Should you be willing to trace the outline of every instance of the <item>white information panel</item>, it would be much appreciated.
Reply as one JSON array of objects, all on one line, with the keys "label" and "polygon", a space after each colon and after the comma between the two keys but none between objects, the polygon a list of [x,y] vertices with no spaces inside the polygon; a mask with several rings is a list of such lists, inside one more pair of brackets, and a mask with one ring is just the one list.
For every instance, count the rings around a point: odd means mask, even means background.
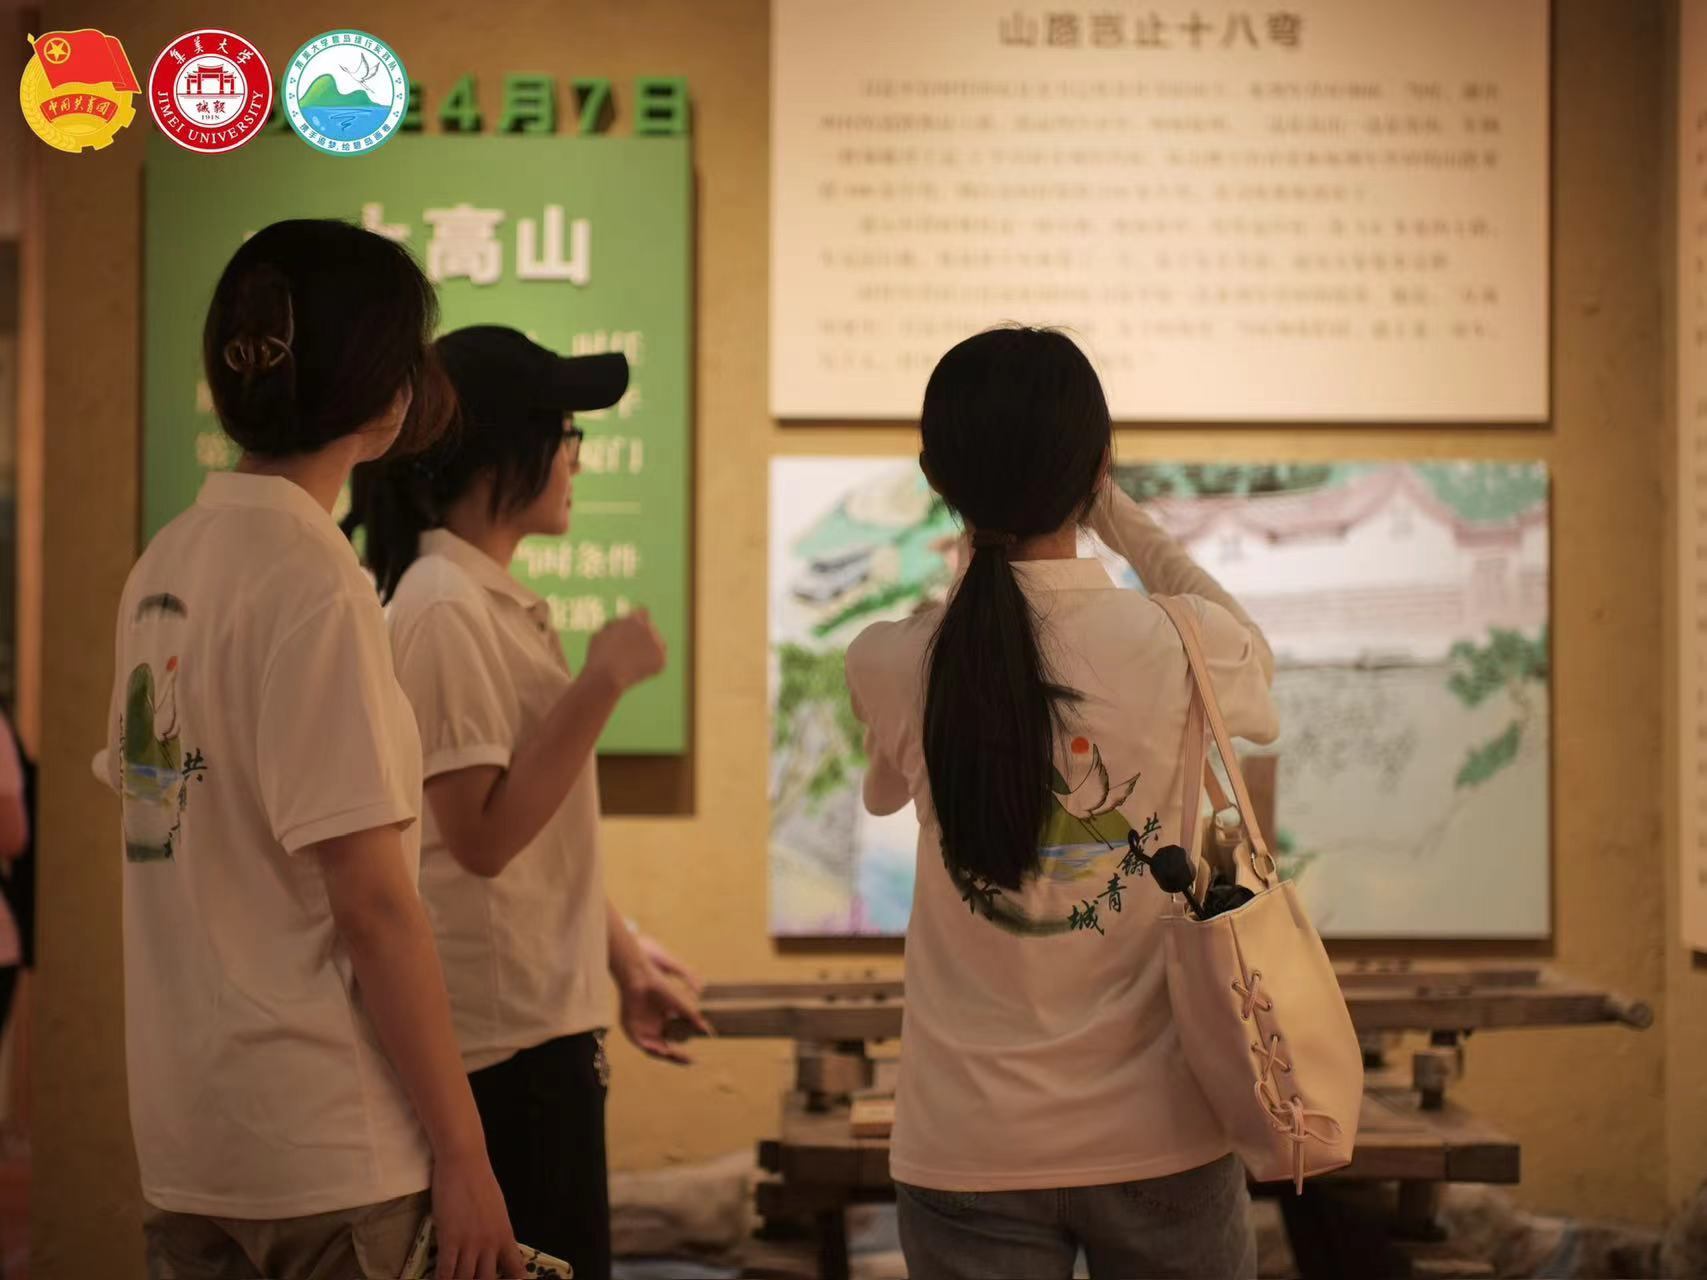
[{"label": "white information panel", "polygon": [[1681,9],[1678,151],[1677,403],[1679,448],[1677,483],[1679,585],[1677,615],[1680,667],[1680,763],[1681,913],[1683,941],[1697,950],[1707,951],[1707,1],[1686,0]]},{"label": "white information panel", "polygon": [[1548,417],[1548,0],[1271,0],[1267,3],[962,0],[773,0],[772,412],[780,418],[916,418],[930,368],[953,342],[998,322],[1068,326],[1098,364],[1117,420],[1526,423]]}]

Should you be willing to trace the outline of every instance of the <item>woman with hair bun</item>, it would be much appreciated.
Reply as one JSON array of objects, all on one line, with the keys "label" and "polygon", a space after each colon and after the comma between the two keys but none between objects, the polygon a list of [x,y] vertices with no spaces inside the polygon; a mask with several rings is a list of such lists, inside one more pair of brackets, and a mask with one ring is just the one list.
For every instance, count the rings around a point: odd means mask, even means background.
[{"label": "woman with hair bun", "polygon": [[339,221],[279,222],[255,234],[233,256],[215,288],[203,336],[204,373],[221,423],[243,452],[235,471],[208,476],[195,505],[156,535],[129,576],[117,615],[115,676],[101,776],[123,797],[127,1054],[132,1120],[142,1179],[148,1274],[162,1278],[399,1276],[429,1209],[438,1227],[440,1277],[524,1274],[450,1022],[444,982],[417,887],[422,756],[412,712],[395,678],[380,603],[330,512],[356,463],[432,441],[448,421],[450,398],[429,345],[437,311],[432,287],[404,248]]}]

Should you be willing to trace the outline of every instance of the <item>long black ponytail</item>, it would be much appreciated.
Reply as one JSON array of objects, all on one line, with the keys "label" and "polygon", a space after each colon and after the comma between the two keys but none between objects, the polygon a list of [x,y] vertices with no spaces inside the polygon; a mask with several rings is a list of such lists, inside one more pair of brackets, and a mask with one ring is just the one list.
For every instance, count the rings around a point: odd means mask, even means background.
[{"label": "long black ponytail", "polygon": [[940,360],[927,386],[921,420],[924,465],[933,486],[973,531],[973,558],[947,605],[931,646],[924,720],[924,752],[946,861],[953,870],[1014,890],[1039,867],[1038,840],[1050,786],[1055,740],[1065,708],[1079,696],[1055,680],[1040,640],[1038,620],[1009,559],[1010,546],[1085,518],[1096,496],[1112,438],[1103,390],[1087,358],[1067,336],[1051,330],[1008,328],[981,333],[958,344]]},{"label": "long black ponytail", "polygon": [[376,580],[382,601],[389,602],[405,572],[419,556],[420,535],[442,523],[443,505],[434,493],[433,474],[426,456],[381,459],[357,465],[350,479],[351,506],[340,527],[355,541],[359,528],[362,557]]}]

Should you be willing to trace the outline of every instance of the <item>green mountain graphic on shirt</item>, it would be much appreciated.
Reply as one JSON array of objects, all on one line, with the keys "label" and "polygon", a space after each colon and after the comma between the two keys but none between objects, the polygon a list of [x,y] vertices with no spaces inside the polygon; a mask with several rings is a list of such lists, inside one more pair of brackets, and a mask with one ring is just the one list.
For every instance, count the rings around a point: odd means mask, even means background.
[{"label": "green mountain graphic on shirt", "polygon": [[305,92],[299,95],[298,102],[301,108],[322,107],[361,107],[376,108],[380,106],[365,91],[357,90],[347,93],[341,92],[337,87],[335,79],[329,74],[322,74],[313,81]]},{"label": "green mountain graphic on shirt", "polygon": [[1067,811],[1056,797],[1051,796],[1048,815],[1041,829],[1038,844],[1044,849],[1100,843],[1125,850],[1128,834],[1135,829],[1118,810],[1083,818],[1077,817]]},{"label": "green mountain graphic on shirt", "polygon": [[208,766],[198,750],[186,756],[181,745],[175,683],[181,671],[175,655],[167,664],[167,689],[158,692],[151,665],[143,662],[133,669],[127,681],[124,716],[119,728],[122,759],[121,779],[126,856],[131,862],[158,862],[173,859],[188,795],[185,784],[202,779]]},{"label": "green mountain graphic on shirt", "polygon": [[[1048,883],[1050,890],[1041,901],[1027,902],[1027,893],[1011,893],[987,878],[957,865],[944,852],[944,865],[970,912],[1015,935],[1038,937],[1090,930],[1103,937],[1111,923],[1124,912],[1128,895],[1137,892],[1136,881],[1144,876],[1149,846],[1160,835],[1160,820],[1153,814],[1139,830],[1119,810],[1131,799],[1141,775],[1135,773],[1119,782],[1110,774],[1098,744],[1085,737],[1074,737],[1070,742],[1067,774],[1052,765],[1047,812],[1038,835],[1039,870],[1033,884]],[[1062,891],[1072,894],[1073,901],[1062,900]]]},{"label": "green mountain graphic on shirt", "polygon": [[157,736],[155,722],[156,705],[153,672],[146,663],[134,668],[128,681],[124,727],[123,753],[126,764],[176,772],[181,769],[182,754],[180,741],[176,736],[164,741]]}]

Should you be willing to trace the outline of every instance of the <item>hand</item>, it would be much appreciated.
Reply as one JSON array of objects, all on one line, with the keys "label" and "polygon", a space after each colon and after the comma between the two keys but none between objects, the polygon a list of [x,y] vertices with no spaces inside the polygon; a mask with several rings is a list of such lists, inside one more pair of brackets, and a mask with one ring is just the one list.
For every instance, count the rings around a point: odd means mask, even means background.
[{"label": "hand", "polygon": [[593,636],[589,646],[583,673],[608,680],[619,694],[663,671],[667,655],[665,644],[651,621],[647,610],[639,609],[606,625]]},{"label": "hand", "polygon": [[432,1201],[438,1247],[436,1280],[460,1280],[472,1276],[480,1280],[495,1280],[499,1277],[524,1278],[525,1265],[513,1234],[504,1200],[484,1151],[474,1156],[434,1159]]},{"label": "hand", "polygon": [[703,993],[703,984],[696,974],[674,956],[656,940],[644,934],[636,934],[636,940],[641,952],[656,970],[666,978],[673,978],[683,983],[697,996]]},{"label": "hand", "polygon": [[622,1027],[629,1040],[650,1057],[683,1065],[690,1064],[693,1059],[672,1044],[665,1032],[673,1022],[685,1022],[706,1036],[714,1034],[691,999],[680,992],[648,961],[634,976],[620,984]]}]

